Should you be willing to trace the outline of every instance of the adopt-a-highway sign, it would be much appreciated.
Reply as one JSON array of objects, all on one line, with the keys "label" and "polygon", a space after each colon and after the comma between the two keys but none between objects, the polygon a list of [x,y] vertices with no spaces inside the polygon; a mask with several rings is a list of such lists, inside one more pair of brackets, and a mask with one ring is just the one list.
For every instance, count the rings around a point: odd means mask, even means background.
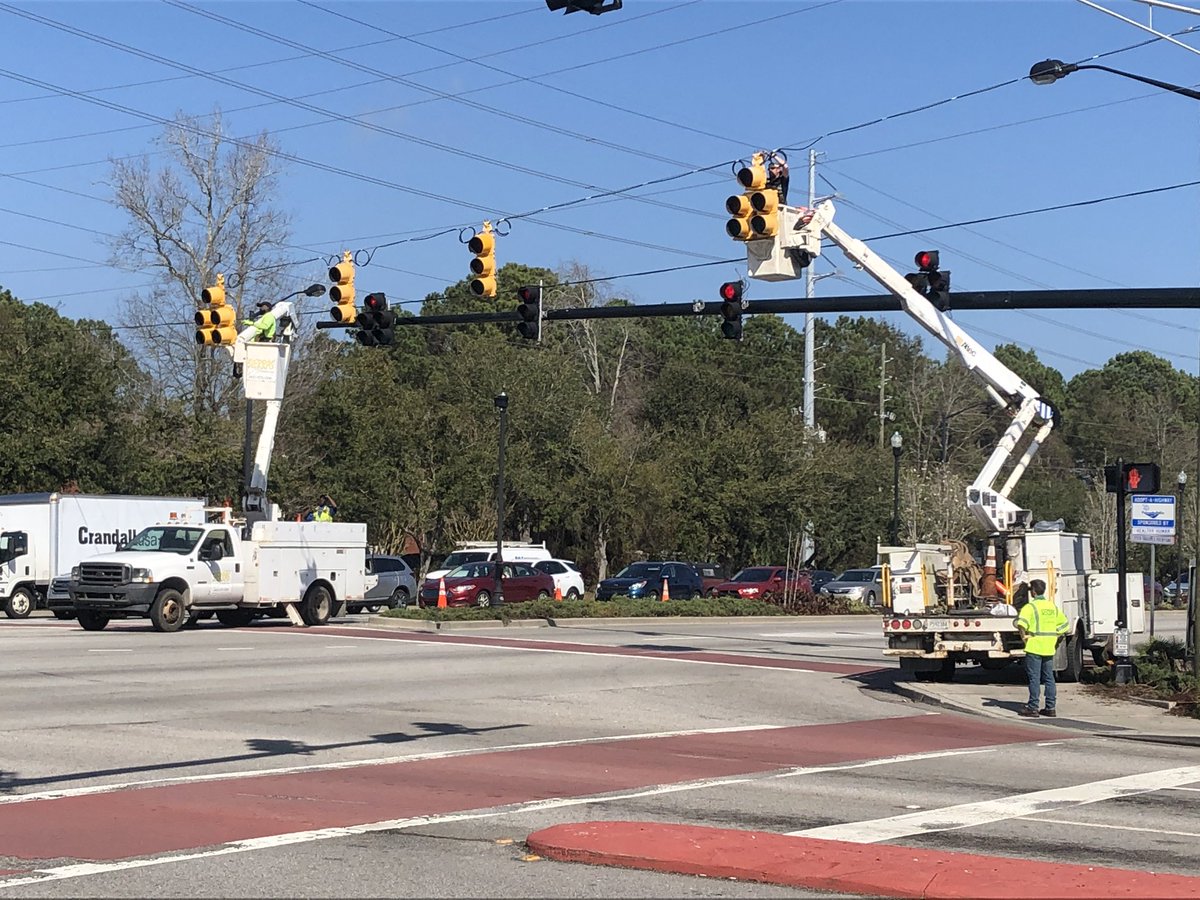
[{"label": "adopt-a-highway sign", "polygon": [[1175,540],[1176,498],[1172,495],[1131,495],[1130,538],[1134,543],[1153,544],[1173,544]]}]

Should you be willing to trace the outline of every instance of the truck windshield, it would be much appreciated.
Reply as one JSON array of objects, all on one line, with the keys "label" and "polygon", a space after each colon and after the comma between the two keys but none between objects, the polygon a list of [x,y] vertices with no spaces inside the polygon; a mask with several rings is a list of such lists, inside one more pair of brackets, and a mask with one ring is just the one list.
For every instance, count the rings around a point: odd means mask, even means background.
[{"label": "truck windshield", "polygon": [[201,528],[191,528],[168,526],[155,526],[144,529],[123,549],[141,551],[171,552],[186,555],[190,553],[205,531]]},{"label": "truck windshield", "polygon": [[448,569],[454,569],[468,563],[484,561],[488,560],[489,556],[488,551],[456,551],[449,554],[445,559],[443,563],[443,568]]}]

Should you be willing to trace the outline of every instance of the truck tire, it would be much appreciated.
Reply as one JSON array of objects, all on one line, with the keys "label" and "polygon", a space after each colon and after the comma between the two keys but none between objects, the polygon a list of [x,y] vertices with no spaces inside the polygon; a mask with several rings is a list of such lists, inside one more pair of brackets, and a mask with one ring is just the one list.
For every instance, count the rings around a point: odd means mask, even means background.
[{"label": "truck tire", "polygon": [[1065,683],[1076,683],[1081,680],[1084,666],[1083,655],[1083,635],[1077,630],[1065,643],[1066,667],[1056,675],[1058,679]]},{"label": "truck tire", "polygon": [[28,588],[18,587],[8,598],[5,605],[5,613],[7,617],[15,619],[27,618],[37,605],[36,597]]},{"label": "truck tire", "polygon": [[80,626],[87,631],[98,631],[102,630],[109,624],[110,618],[106,613],[93,610],[77,610],[77,616]]},{"label": "truck tire", "polygon": [[954,681],[955,669],[955,662],[951,659],[944,659],[939,670],[925,671],[918,670],[914,673],[916,681],[929,682],[937,682],[946,683]]},{"label": "truck tire", "polygon": [[76,613],[72,610],[55,609],[57,610],[51,610],[55,618],[61,620],[68,620],[74,618]]},{"label": "truck tire", "polygon": [[228,627],[245,627],[251,624],[255,616],[254,610],[249,609],[238,608],[232,609],[216,610],[216,617],[221,624]]},{"label": "truck tire", "polygon": [[150,618],[154,629],[159,632],[170,633],[179,631],[188,620],[189,616],[182,593],[174,589],[164,589],[159,591],[150,608]]},{"label": "truck tire", "polygon": [[321,585],[314,585],[308,589],[299,607],[300,614],[305,623],[310,626],[318,626],[326,624],[329,620],[334,606],[334,600],[329,589]]}]

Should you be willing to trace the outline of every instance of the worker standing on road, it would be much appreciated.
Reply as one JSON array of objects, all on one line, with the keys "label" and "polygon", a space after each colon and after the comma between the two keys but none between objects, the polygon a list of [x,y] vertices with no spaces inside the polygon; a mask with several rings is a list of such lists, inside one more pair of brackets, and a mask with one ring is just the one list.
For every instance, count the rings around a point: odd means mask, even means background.
[{"label": "worker standing on road", "polygon": [[243,325],[253,326],[256,330],[252,340],[269,342],[274,340],[276,332],[276,319],[272,311],[273,305],[267,301],[261,301],[256,305],[260,312],[259,318],[252,320],[243,320]]},{"label": "worker standing on road", "polygon": [[1045,597],[1046,583],[1038,578],[1029,582],[1030,600],[1021,608],[1016,624],[1025,642],[1025,661],[1029,690],[1028,704],[1020,710],[1019,716],[1036,718],[1039,714],[1039,698],[1041,687],[1045,685],[1045,706],[1040,711],[1041,716],[1056,717],[1056,686],[1054,668],[1054,659],[1057,646],[1066,636],[1069,626],[1067,618],[1052,601]]}]

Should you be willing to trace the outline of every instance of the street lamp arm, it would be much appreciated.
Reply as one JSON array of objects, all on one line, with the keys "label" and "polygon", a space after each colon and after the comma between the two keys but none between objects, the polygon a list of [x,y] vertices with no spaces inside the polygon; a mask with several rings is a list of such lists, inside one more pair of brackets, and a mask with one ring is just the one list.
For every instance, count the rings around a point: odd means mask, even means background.
[{"label": "street lamp arm", "polygon": [[1068,63],[1055,59],[1048,59],[1033,65],[1029,73],[1030,80],[1039,85],[1050,84],[1075,71],[1086,69],[1101,70],[1200,101],[1200,91],[1148,77],[1098,64],[1082,64]]},{"label": "street lamp arm", "polygon": [[1076,69],[1096,69],[1119,75],[1145,84],[1153,86],[1200,101],[1200,92],[1186,87],[1165,82],[1155,79],[1096,64],[1080,64],[1072,67]]}]

